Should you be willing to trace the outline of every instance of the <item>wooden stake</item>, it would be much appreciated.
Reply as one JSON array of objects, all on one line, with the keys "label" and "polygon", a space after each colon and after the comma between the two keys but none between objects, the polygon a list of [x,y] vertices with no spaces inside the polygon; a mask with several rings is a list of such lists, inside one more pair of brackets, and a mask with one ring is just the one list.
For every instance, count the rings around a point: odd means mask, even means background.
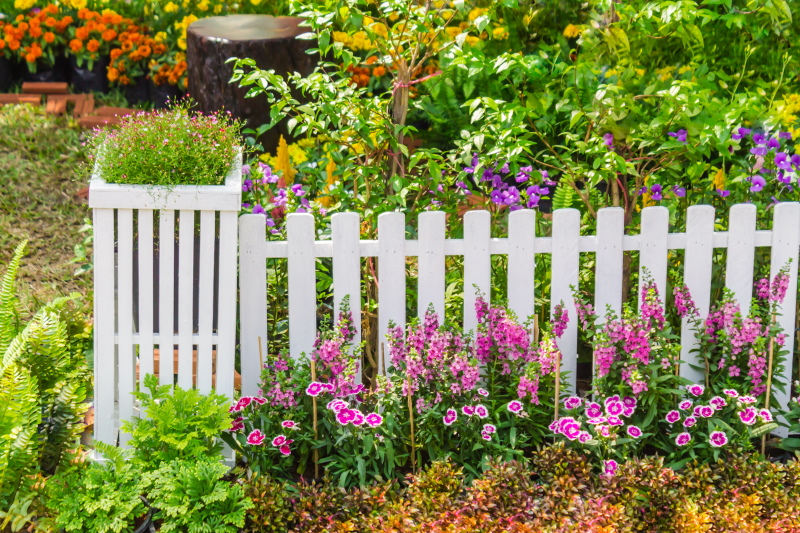
[{"label": "wooden stake", "polygon": [[385,357],[385,343],[381,343],[381,357],[382,375],[386,376]]},{"label": "wooden stake", "polygon": [[[315,441],[318,440],[318,428],[317,405],[317,398],[312,396],[312,404],[313,428]],[[313,455],[315,478],[319,480],[319,449],[315,447]],[[312,358],[311,365],[311,374],[312,382],[316,382],[316,369],[315,362]]]},{"label": "wooden stake", "polygon": [[561,353],[559,348],[558,353],[558,359],[555,365],[555,420],[559,420],[560,396],[560,392],[561,360]]},{"label": "wooden stake", "polygon": [[260,369],[262,369],[262,371],[264,367],[263,360],[262,339],[259,335],[258,340],[259,355],[260,363]]},{"label": "wooden stake", "polygon": [[409,374],[407,377],[408,397],[408,404],[410,424],[411,450],[412,472],[416,473],[415,437],[414,415],[413,410],[413,396],[411,384],[411,378]]},{"label": "wooden stake", "polygon": [[[774,338],[771,333],[770,337],[768,353],[768,366],[767,383],[765,403],[765,409],[769,410],[770,406],[771,392],[773,367],[774,349]],[[762,455],[765,455],[766,439],[766,434],[762,435],[761,450]],[[774,315],[771,317],[770,332],[775,322],[775,317]]]}]

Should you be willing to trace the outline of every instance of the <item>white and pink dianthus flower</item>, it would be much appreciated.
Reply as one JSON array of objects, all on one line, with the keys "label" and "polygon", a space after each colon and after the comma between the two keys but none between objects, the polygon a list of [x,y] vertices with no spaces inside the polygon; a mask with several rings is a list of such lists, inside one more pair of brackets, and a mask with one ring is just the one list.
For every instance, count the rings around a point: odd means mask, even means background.
[{"label": "white and pink dianthus flower", "polygon": [[728,439],[726,434],[722,431],[713,431],[709,436],[709,442],[712,447],[720,447],[724,446],[728,443]]}]

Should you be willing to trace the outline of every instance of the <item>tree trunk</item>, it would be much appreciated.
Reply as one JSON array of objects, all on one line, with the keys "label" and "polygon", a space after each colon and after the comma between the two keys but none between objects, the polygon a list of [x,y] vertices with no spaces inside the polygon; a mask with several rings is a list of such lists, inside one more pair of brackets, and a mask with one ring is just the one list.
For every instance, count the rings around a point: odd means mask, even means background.
[{"label": "tree trunk", "polygon": [[[233,64],[226,61],[232,57],[254,59],[258,68],[265,70],[271,69],[282,76],[295,71],[305,76],[312,72],[317,63],[317,57],[306,54],[307,49],[317,47],[314,41],[295,39],[299,35],[309,31],[308,27],[300,26],[304,19],[293,17],[275,17],[264,15],[231,15],[201,19],[190,25],[187,31],[188,93],[198,104],[199,111],[207,113],[224,109],[246,122],[245,128],[255,129],[270,122],[270,108],[266,96],[262,94],[254,98],[245,98],[250,87],[241,88],[229,82],[233,72]],[[285,121],[258,138],[266,151],[275,152],[281,134],[290,140]]]}]

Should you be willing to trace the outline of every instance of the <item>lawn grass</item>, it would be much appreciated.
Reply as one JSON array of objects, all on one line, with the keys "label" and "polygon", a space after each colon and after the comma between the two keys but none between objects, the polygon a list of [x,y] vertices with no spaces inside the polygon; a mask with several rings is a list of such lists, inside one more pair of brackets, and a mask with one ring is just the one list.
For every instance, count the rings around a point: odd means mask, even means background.
[{"label": "lawn grass", "polygon": [[54,297],[75,291],[87,295],[91,286],[91,273],[76,277],[73,273],[78,265],[69,262],[74,258],[74,246],[82,241],[87,234],[78,231],[90,215],[85,199],[75,194],[87,186],[90,170],[87,164],[87,153],[82,144],[89,132],[79,128],[72,118],[47,116],[42,109],[26,105],[7,105],[0,108],[0,175],[3,185],[0,189],[0,271],[3,271],[16,245],[23,239],[29,239],[28,252],[19,273],[18,284],[23,310],[28,313]]}]

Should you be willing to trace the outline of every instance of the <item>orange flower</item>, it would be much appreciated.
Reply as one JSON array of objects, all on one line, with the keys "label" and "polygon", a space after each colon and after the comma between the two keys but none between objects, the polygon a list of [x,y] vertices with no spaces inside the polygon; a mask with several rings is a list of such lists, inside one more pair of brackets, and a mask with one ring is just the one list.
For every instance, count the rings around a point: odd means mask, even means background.
[{"label": "orange flower", "polygon": [[86,22],[86,29],[89,31],[95,31],[97,28],[97,23],[95,22],[96,21],[90,20]]},{"label": "orange flower", "polygon": [[31,63],[35,63],[37,58],[34,54],[30,53],[29,53],[25,55],[25,58],[26,62]]},{"label": "orange flower", "polygon": [[53,14],[57,14],[58,12],[58,8],[59,7],[54,4],[49,4],[43,11],[47,13]]},{"label": "orange flower", "polygon": [[29,29],[29,33],[31,37],[36,38],[37,38],[41,37],[42,33],[41,27],[37,26],[31,26]]},{"label": "orange flower", "polygon": [[116,31],[112,29],[109,29],[102,33],[102,39],[108,42],[113,41],[117,34]]},{"label": "orange flower", "polygon": [[1,50],[5,47],[6,43],[4,40],[0,40],[0,50]]},{"label": "orange flower", "polygon": [[122,47],[121,47],[124,52],[127,52],[131,50],[133,46],[133,43],[129,41],[126,41],[122,43]]},{"label": "orange flower", "polygon": [[107,73],[107,77],[109,81],[114,82],[118,80],[120,75],[118,70],[116,68],[110,67],[109,67]]},{"label": "orange flower", "polygon": [[386,68],[382,66],[377,66],[373,71],[373,76],[377,77],[381,77],[386,74]]},{"label": "orange flower", "polygon": [[83,48],[83,42],[78,39],[72,39],[69,44],[69,46],[72,52],[76,53],[82,50]]},{"label": "orange flower", "polygon": [[87,44],[87,50],[91,52],[95,52],[99,49],[100,45],[100,42],[95,39],[91,39]]},{"label": "orange flower", "polygon": [[45,42],[49,43],[53,43],[55,39],[55,35],[51,32],[47,32],[44,34],[44,38]]},{"label": "orange flower", "polygon": [[149,46],[143,45],[138,47],[137,52],[144,58],[149,57],[151,53],[151,50]]},{"label": "orange flower", "polygon": [[377,62],[377,56],[371,56],[366,60],[366,64],[371,65]]},{"label": "orange flower", "polygon": [[122,51],[120,48],[116,48],[111,50],[110,55],[112,61],[117,59],[122,55]]},{"label": "orange flower", "polygon": [[163,44],[155,44],[153,48],[153,53],[156,55],[160,55],[166,52],[167,47]]},{"label": "orange flower", "polygon": [[108,29],[106,25],[101,23],[96,25],[96,31],[100,32],[101,33],[105,32]]},{"label": "orange flower", "polygon": [[123,75],[119,77],[119,83],[123,85],[128,85],[131,83],[129,78],[127,76]]},{"label": "orange flower", "polygon": [[15,20],[18,22],[24,20],[25,16],[21,14],[17,16]]},{"label": "orange flower", "polygon": [[18,29],[22,31],[27,31],[29,27],[29,24],[25,22],[21,22],[18,26]]},{"label": "orange flower", "polygon": [[19,49],[20,47],[20,43],[17,39],[13,39],[9,41],[8,42],[8,46],[10,50],[15,51]]},{"label": "orange flower", "polygon": [[51,17],[47,17],[44,21],[44,25],[50,27],[52,27],[56,25],[56,19],[50,16]]},{"label": "orange flower", "polygon": [[80,40],[83,41],[87,40],[89,37],[89,32],[88,28],[84,27],[80,27],[76,29],[75,33],[75,37]]},{"label": "orange flower", "polygon": [[90,12],[91,11],[86,8],[83,8],[79,9],[77,14],[79,19],[84,20],[85,20]]}]

